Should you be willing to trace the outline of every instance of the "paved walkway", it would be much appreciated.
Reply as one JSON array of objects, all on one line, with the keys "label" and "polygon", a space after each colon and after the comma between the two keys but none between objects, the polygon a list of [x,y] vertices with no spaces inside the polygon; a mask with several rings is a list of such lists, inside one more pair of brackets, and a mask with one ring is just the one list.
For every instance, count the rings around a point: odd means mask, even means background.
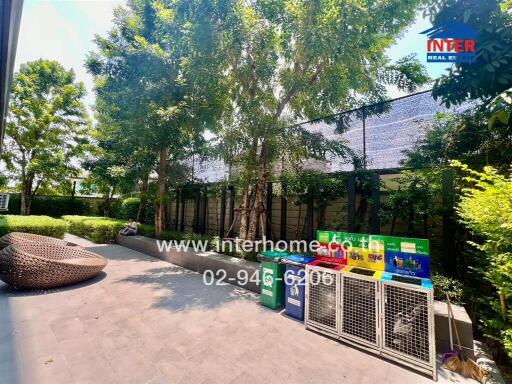
[{"label": "paved walkway", "polygon": [[[70,236],[70,241],[79,242],[91,250],[107,257],[110,262],[102,275],[91,281],[71,287],[42,292],[13,291],[0,282],[0,384],[89,383],[99,384],[222,383],[372,383],[400,383],[409,384],[433,383],[430,379],[387,361],[305,330],[302,324],[259,305],[257,295],[233,286],[205,286],[201,275],[117,245],[98,245]],[[440,369],[439,383],[461,381],[460,377]]]}]

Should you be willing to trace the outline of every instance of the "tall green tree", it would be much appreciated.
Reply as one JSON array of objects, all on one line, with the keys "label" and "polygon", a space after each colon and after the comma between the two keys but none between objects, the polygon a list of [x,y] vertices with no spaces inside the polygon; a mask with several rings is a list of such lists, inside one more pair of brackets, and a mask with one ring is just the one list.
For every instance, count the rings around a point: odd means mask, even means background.
[{"label": "tall green tree", "polygon": [[223,99],[216,96],[220,88],[216,87],[219,77],[217,71],[212,71],[216,63],[215,21],[217,16],[216,9],[207,1],[168,1],[130,0],[127,8],[116,9],[113,30],[105,37],[96,37],[98,52],[90,54],[87,61],[88,70],[96,77],[97,107],[100,122],[99,129],[114,135],[117,144],[123,146],[127,155],[143,152],[155,160],[153,170],[158,174],[158,188],[155,215],[155,228],[158,237],[164,228],[167,170],[170,163],[176,163],[188,157],[203,140],[202,133],[215,119],[219,109],[215,101]]},{"label": "tall green tree", "polygon": [[[492,103],[487,106],[482,106],[460,114],[452,113],[439,113],[431,124],[424,127],[426,133],[415,144],[411,150],[405,152],[405,157],[403,164],[407,167],[414,168],[445,167],[449,165],[450,160],[456,159],[477,169],[481,169],[487,165],[491,165],[503,171],[508,171],[512,160],[512,125],[508,121],[510,116],[506,112],[512,110],[512,108],[502,105],[496,106]],[[495,110],[503,111],[498,113],[497,117],[492,121],[492,116]]]},{"label": "tall green tree", "polygon": [[221,30],[226,64],[223,75],[234,108],[226,113],[227,119],[219,135],[224,143],[226,160],[238,167],[242,186],[240,237],[250,239],[255,238],[260,221],[264,215],[263,199],[266,183],[277,160],[293,160],[298,163],[310,157],[322,158],[329,152],[349,158],[348,150],[318,134],[312,134],[300,127],[289,127],[298,120],[316,118],[365,104],[386,100],[385,84],[392,83],[410,91],[428,80],[424,70],[413,57],[408,57],[393,64],[384,52],[413,20],[420,0],[365,1],[359,0],[348,2],[339,0],[313,1],[267,0],[241,1],[234,0],[230,2],[229,12]]},{"label": "tall green tree", "polygon": [[87,150],[87,133],[90,126],[83,99],[86,92],[83,83],[76,82],[73,70],[66,70],[59,62],[41,59],[20,65],[19,71],[14,75],[8,120],[6,131],[6,142],[2,158],[6,163],[8,171],[19,182],[21,190],[21,215],[29,215],[32,199],[40,188],[56,183],[68,182],[69,178],[78,174],[78,160]]},{"label": "tall green tree", "polygon": [[408,154],[404,165],[415,167],[427,167],[448,164],[450,159],[456,159],[476,169],[481,169],[486,165],[492,165],[501,171],[508,172],[512,157],[512,24],[511,3],[494,0],[483,1],[475,0],[431,0],[425,10],[433,24],[442,24],[452,22],[466,23],[477,31],[476,42],[477,59],[475,63],[455,63],[447,73],[435,81],[432,95],[449,107],[454,104],[471,103],[466,112],[460,113],[439,114],[433,124],[427,128],[426,134]]},{"label": "tall green tree", "polygon": [[475,37],[477,58],[475,63],[455,63],[446,74],[440,77],[436,82],[433,89],[433,96],[442,100],[446,105],[459,104],[467,100],[481,100],[487,103],[495,97],[512,87],[512,15],[510,11],[511,4],[500,0],[431,0],[425,9],[425,13],[434,25],[455,22],[463,23],[475,29],[479,34]]}]

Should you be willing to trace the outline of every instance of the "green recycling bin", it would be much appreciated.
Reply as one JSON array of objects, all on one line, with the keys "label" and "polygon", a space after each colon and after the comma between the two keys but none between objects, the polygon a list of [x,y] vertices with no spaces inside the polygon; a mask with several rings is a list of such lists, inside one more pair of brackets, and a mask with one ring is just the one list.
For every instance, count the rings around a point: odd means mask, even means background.
[{"label": "green recycling bin", "polygon": [[258,254],[258,260],[261,262],[260,267],[260,303],[263,305],[272,309],[278,309],[284,305],[284,274],[286,269],[285,265],[280,263],[281,259],[287,256],[288,252],[270,251],[266,251]]}]

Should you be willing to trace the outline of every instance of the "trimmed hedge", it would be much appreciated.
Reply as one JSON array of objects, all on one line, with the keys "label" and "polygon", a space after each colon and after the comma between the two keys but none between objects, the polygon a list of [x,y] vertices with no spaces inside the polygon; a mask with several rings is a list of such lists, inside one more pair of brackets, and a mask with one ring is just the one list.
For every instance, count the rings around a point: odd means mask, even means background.
[{"label": "trimmed hedge", "polygon": [[[61,218],[69,223],[69,232],[78,236],[86,238],[97,243],[114,243],[117,232],[126,226],[126,221],[122,220],[95,216],[88,216],[66,215]],[[214,247],[213,237],[208,235],[203,235],[189,232],[169,231],[163,231],[161,239],[166,240],[197,240],[209,241],[210,247]],[[145,224],[138,224],[138,229],[137,234],[153,238],[155,237],[155,229],[153,225]]]},{"label": "trimmed hedge", "polygon": [[65,220],[52,218],[48,216],[30,216],[8,215],[0,215],[0,237],[10,232],[24,232],[53,237],[62,239],[68,230],[69,225]]},{"label": "trimmed hedge", "polygon": [[95,216],[86,216],[66,215],[61,218],[69,223],[69,232],[78,236],[83,237],[97,243],[111,243],[115,241],[116,234],[126,225],[125,221]]},{"label": "trimmed hedge", "polygon": [[[76,197],[73,199],[69,196],[47,196],[37,195],[32,199],[31,212],[32,215],[46,215],[58,218],[64,215],[74,215],[95,216],[103,214],[104,199],[96,197]],[[15,215],[20,213],[20,194],[11,194],[9,202],[9,213]]]}]

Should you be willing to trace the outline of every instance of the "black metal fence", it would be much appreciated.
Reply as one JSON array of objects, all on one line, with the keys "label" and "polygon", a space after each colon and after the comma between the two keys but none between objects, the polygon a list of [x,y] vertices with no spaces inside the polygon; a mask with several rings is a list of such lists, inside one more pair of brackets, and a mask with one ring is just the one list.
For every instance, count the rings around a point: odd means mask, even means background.
[{"label": "black metal fence", "polygon": [[[349,148],[361,155],[365,162],[364,166],[368,169],[375,170],[401,169],[401,162],[405,157],[404,152],[412,149],[418,140],[424,137],[426,130],[435,118],[436,114],[448,112],[462,112],[469,108],[469,104],[447,108],[434,100],[430,90],[343,112],[330,116],[297,124],[311,132],[318,132],[331,139],[343,140]],[[194,176],[205,182],[213,182],[225,179],[229,176],[230,167],[220,160],[209,159],[203,162],[196,160],[194,164]],[[341,171],[353,171],[353,164],[347,164],[339,158],[332,158],[321,164],[311,161],[310,165],[327,173]]]},{"label": "black metal fence", "polygon": [[[319,132],[332,139],[344,140],[353,151],[360,153],[365,160],[364,168],[373,171],[371,184],[375,186],[369,196],[370,205],[367,220],[368,225],[365,229],[356,228],[356,206],[361,197],[357,187],[357,174],[351,165],[345,164],[341,159],[331,158],[320,166],[315,162],[314,167],[326,173],[345,172],[347,181],[346,194],[332,206],[343,219],[343,230],[351,232],[362,231],[373,234],[380,234],[383,230],[380,213],[382,198],[380,182],[382,176],[400,173],[405,151],[413,149],[418,140],[422,138],[438,113],[465,111],[469,106],[465,105],[449,109],[434,100],[430,90],[372,105],[298,124],[311,132]],[[216,182],[228,179],[230,168],[221,161],[208,160],[205,164],[197,160],[194,165],[194,176],[204,182],[202,184],[190,185],[174,192],[176,197],[170,210],[171,228],[181,231],[190,230],[200,233],[208,233],[222,237],[234,237],[237,233],[236,219],[238,202],[234,185],[224,188],[214,202],[208,198],[208,186]],[[303,222],[303,227],[295,232],[301,238],[308,240],[314,239],[316,228],[314,203],[316,196],[308,195],[303,211],[299,206],[299,211],[287,200],[286,185],[278,186],[282,193],[274,194],[275,183],[267,183],[265,237],[275,240],[290,240],[290,221]],[[443,190],[442,197],[443,213],[439,220],[436,233],[431,239],[442,255],[443,263],[450,263],[453,258],[453,176],[451,172],[444,172],[442,182]],[[454,266],[443,265],[446,270]],[[194,191],[191,198],[190,190]]]}]

